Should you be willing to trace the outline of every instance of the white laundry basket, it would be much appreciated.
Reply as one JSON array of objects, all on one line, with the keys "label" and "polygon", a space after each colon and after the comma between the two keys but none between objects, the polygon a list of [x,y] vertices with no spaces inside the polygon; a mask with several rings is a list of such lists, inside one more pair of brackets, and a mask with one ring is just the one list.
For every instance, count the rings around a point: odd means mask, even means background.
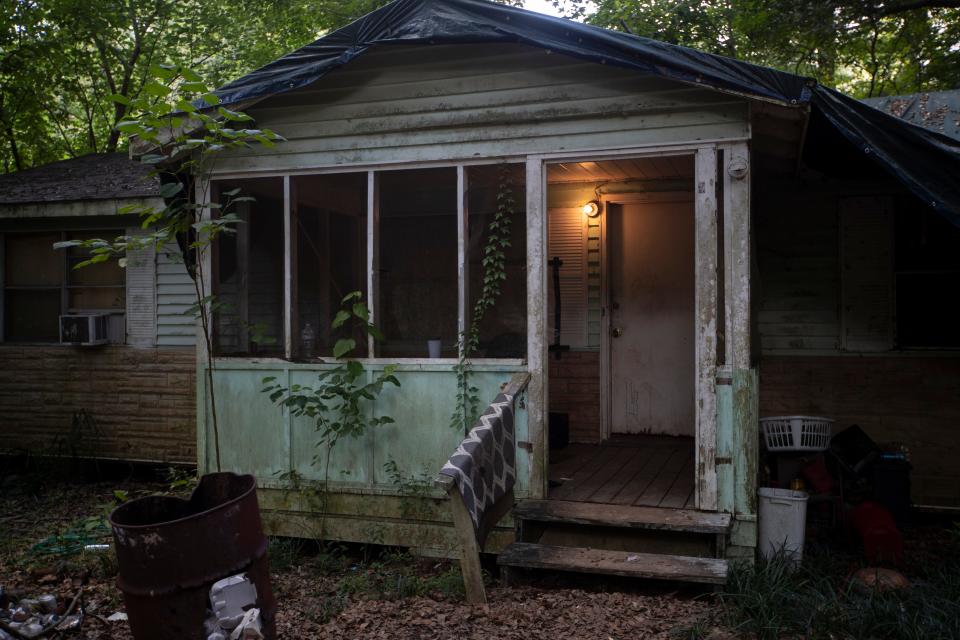
[{"label": "white laundry basket", "polygon": [[759,498],[759,542],[761,556],[769,559],[782,549],[796,566],[801,563],[805,537],[805,524],[808,496],[807,492],[773,488],[760,488],[758,492]]},{"label": "white laundry basket", "polygon": [[833,420],[828,418],[812,416],[776,416],[759,419],[767,450],[772,452],[781,451],[822,451],[827,449],[830,443]]}]

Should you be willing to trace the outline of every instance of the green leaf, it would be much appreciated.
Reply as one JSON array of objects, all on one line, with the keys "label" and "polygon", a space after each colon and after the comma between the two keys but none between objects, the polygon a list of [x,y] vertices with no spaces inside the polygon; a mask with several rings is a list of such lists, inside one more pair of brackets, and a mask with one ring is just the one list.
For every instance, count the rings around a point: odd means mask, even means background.
[{"label": "green leaf", "polygon": [[188,113],[192,113],[197,111],[197,107],[193,105],[193,103],[187,100],[183,99],[179,99],[176,103],[176,107],[179,111]]},{"label": "green leaf", "polygon": [[153,97],[164,98],[173,91],[168,87],[153,80],[151,80],[144,84],[142,88],[143,93]]},{"label": "green leaf", "polygon": [[139,121],[119,121],[115,127],[118,130],[124,133],[140,133],[144,128]]},{"label": "green leaf", "polygon": [[159,192],[160,191],[160,196],[166,199],[171,198],[183,190],[183,184],[179,182],[169,182],[161,184]]},{"label": "green leaf", "polygon": [[167,65],[158,64],[156,65],[151,65],[149,69],[150,73],[153,77],[165,81],[169,81],[175,77],[176,77],[176,71],[174,67]]},{"label": "green leaf", "polygon": [[359,302],[353,305],[353,314],[357,317],[361,319],[366,323],[369,319],[369,314],[368,310],[366,306],[363,302]]},{"label": "green leaf", "polygon": [[360,362],[356,361],[351,361],[347,363],[348,371],[353,378],[358,378],[362,375],[364,370],[363,366]]},{"label": "green leaf", "polygon": [[334,346],[333,353],[334,357],[339,359],[356,348],[356,341],[351,338],[345,338],[337,341]]},{"label": "green leaf", "polygon": [[198,73],[187,67],[181,67],[180,72],[184,79],[188,82],[202,82],[202,77]]},{"label": "green leaf", "polygon": [[117,94],[109,94],[106,98],[111,101],[117,103],[122,104],[126,106],[130,106],[132,104],[132,100],[128,97],[123,95]]},{"label": "green leaf", "polygon": [[338,328],[340,327],[351,318],[351,313],[345,310],[339,310],[332,322],[332,328]]},{"label": "green leaf", "polygon": [[179,88],[182,92],[201,93],[205,93],[209,92],[209,89],[205,83],[200,81],[188,81],[181,84]]}]

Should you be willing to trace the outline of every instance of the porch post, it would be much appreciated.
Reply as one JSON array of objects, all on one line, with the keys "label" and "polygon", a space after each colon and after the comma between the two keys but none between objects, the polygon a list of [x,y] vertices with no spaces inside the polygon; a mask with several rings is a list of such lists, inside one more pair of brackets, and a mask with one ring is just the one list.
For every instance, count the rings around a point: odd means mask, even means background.
[{"label": "porch post", "polygon": [[[367,183],[366,194],[367,236],[366,240],[367,254],[367,303],[370,323],[376,324],[379,318],[379,211],[379,200],[378,181],[375,171],[367,171]],[[373,358],[377,356],[375,339],[372,335],[368,335],[367,344],[368,357]]]},{"label": "porch post", "polygon": [[295,324],[294,313],[295,298],[296,297],[294,271],[296,264],[295,258],[296,246],[294,242],[295,229],[294,225],[290,176],[286,174],[283,178],[283,213],[284,235],[284,277],[283,302],[284,357],[289,360],[293,358],[295,345],[293,333]]},{"label": "porch post", "polygon": [[750,199],[750,158],[747,143],[736,143],[725,146],[723,171],[725,258],[727,291],[725,296],[726,304],[726,360],[732,374],[733,396],[731,420],[732,424],[734,492],[732,499],[737,520],[730,543],[740,547],[754,547],[756,543],[756,487],[758,456],[758,381],[751,351],[751,334],[752,326],[751,291],[752,239]]},{"label": "porch post", "polygon": [[531,377],[528,389],[528,432],[532,444],[530,490],[532,498],[545,498],[547,494],[547,425],[548,409],[547,370],[548,356],[546,303],[547,287],[546,255],[547,251],[547,225],[545,205],[545,176],[542,157],[527,157],[526,167],[527,263],[527,350],[528,370]]},{"label": "porch post", "polygon": [[457,217],[458,223],[457,232],[458,274],[458,357],[463,357],[466,346],[465,342],[468,325],[469,303],[469,277],[467,261],[468,226],[466,202],[467,192],[465,165],[457,164]]},{"label": "porch post", "polygon": [[696,397],[695,408],[696,430],[696,469],[695,500],[698,510],[717,510],[716,439],[717,426],[716,403],[718,273],[717,172],[717,151],[712,145],[698,148],[696,155],[695,180],[696,197],[695,206],[695,337]]}]

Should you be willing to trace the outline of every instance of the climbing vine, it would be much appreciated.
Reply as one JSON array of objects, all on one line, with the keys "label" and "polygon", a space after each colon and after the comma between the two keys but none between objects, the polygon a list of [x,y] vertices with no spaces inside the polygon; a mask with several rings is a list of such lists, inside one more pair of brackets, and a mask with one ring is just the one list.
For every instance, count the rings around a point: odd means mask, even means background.
[{"label": "climbing vine", "polygon": [[[396,365],[387,365],[368,382],[363,363],[350,358],[357,345],[357,340],[351,336],[337,340],[332,353],[338,364],[335,368],[319,373],[317,387],[295,384],[288,387],[279,384],[274,376],[264,378],[262,392],[269,394],[271,401],[285,407],[296,417],[305,417],[314,421],[316,430],[320,435],[318,446],[326,444],[329,452],[342,437],[359,437],[369,429],[395,422],[390,416],[369,416],[366,409],[367,403],[374,400],[388,384],[399,387],[400,383],[394,374]],[[340,309],[331,323],[334,330],[339,329],[348,323],[355,323],[361,327],[365,336],[371,336],[377,341],[382,340],[382,333],[369,321],[369,312],[360,292],[356,291],[344,296]]]},{"label": "climbing vine", "polygon": [[459,337],[459,361],[454,368],[457,378],[456,406],[450,422],[450,428],[467,431],[480,416],[481,408],[478,388],[471,383],[472,366],[471,357],[479,350],[481,322],[494,306],[501,293],[501,285],[506,279],[506,249],[510,247],[511,225],[515,212],[514,187],[509,165],[503,163],[500,167],[494,217],[487,229],[487,235],[482,252],[482,286],[480,295],[474,304],[469,324]]}]

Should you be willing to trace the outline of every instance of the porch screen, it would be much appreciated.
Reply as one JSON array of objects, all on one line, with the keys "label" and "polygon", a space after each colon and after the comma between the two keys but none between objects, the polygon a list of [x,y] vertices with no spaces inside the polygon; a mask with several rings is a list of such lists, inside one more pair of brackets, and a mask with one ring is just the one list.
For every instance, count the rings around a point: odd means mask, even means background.
[{"label": "porch screen", "polygon": [[292,195],[293,224],[296,228],[296,278],[297,304],[295,312],[294,355],[302,359],[333,356],[333,346],[338,339],[352,336],[359,346],[354,355],[367,356],[365,335],[359,326],[345,326],[335,330],[330,326],[346,295],[359,290],[367,300],[367,173],[350,173],[292,177]]},{"label": "porch screen", "polygon": [[439,339],[442,357],[457,357],[458,339],[457,173],[455,167],[434,169],[384,171],[378,173],[380,213],[379,230],[379,289],[376,300],[380,327],[387,338],[379,347],[379,355],[387,357],[429,357],[429,341]]},{"label": "porch screen", "polygon": [[[242,222],[236,226],[236,233],[220,235],[214,259],[213,287],[216,300],[216,311],[214,321],[215,347],[218,354],[278,354],[283,352],[283,286],[284,262],[283,182],[281,178],[261,178],[234,182],[217,181],[210,197],[221,206],[220,212],[236,213]],[[238,196],[254,200],[234,201]]]},{"label": "porch screen", "polygon": [[[501,246],[504,256],[504,280],[496,285],[499,292],[493,307],[485,313],[480,325],[478,353],[474,356],[482,358],[521,358],[526,356],[526,291],[526,241],[525,166],[520,164],[471,166],[466,168],[467,246],[467,285],[468,289],[467,326],[474,321],[474,309],[483,292],[483,285],[485,249],[490,243],[492,233],[507,245]],[[491,226],[497,219],[498,213],[505,224],[498,224],[494,231]]]}]

